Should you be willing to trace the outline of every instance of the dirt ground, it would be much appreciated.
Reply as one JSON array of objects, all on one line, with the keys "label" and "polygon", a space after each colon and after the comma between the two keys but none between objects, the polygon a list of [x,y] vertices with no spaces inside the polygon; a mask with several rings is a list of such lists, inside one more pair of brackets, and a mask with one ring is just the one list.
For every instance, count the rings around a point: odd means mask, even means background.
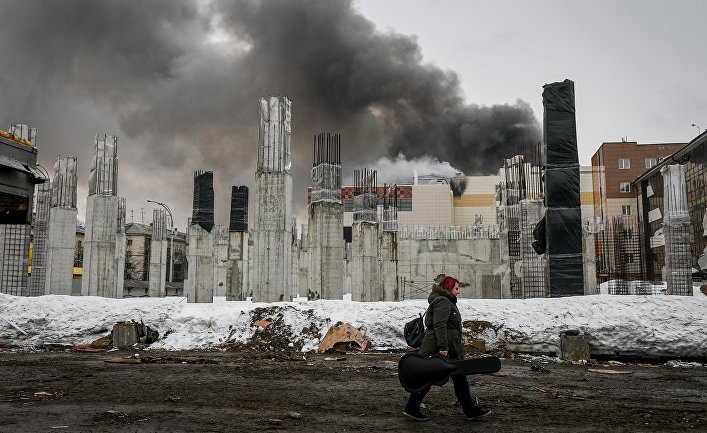
[{"label": "dirt ground", "polygon": [[[225,352],[167,352],[159,351],[82,353],[73,351],[27,352],[0,351],[0,432],[242,432],[279,430],[309,432],[411,432],[442,428],[448,431],[520,432],[628,432],[707,431],[707,367],[682,368],[643,364],[574,366],[566,364],[540,364],[517,360],[504,360],[500,374],[469,377],[474,394],[494,411],[486,418],[475,421],[464,420],[460,408],[453,405],[455,400],[451,382],[443,387],[433,387],[422,408],[432,419],[426,423],[409,420],[400,414],[407,396],[397,380],[397,354],[305,355],[305,360],[244,349]],[[138,364],[106,363],[106,359],[134,356],[136,352],[143,361]],[[592,372],[588,369],[611,370],[625,373]]]}]

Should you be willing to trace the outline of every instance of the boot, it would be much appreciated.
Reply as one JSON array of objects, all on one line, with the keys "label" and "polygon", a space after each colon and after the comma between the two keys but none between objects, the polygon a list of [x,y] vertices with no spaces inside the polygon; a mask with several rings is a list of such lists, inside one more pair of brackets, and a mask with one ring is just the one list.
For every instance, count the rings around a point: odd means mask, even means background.
[{"label": "boot", "polygon": [[426,421],[430,419],[420,411],[420,406],[429,388],[425,389],[426,390],[411,393],[407,403],[404,409],[403,414],[418,421]]}]

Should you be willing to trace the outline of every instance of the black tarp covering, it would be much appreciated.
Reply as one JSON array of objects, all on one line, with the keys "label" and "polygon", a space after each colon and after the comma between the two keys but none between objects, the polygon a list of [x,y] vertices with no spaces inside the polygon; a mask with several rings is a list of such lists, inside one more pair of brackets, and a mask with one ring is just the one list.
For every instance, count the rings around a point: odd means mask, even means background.
[{"label": "black tarp covering", "polygon": [[574,82],[569,79],[559,83],[545,84],[542,96],[544,109],[544,141],[546,148],[546,165],[550,167],[572,165],[579,165],[576,134],[576,126],[574,88]]},{"label": "black tarp covering", "polygon": [[197,224],[209,233],[214,225],[214,200],[213,177],[213,172],[209,171],[200,171],[195,173],[194,182],[193,210],[192,219],[192,224]]},{"label": "black tarp covering", "polygon": [[[570,79],[561,82],[545,85],[543,92],[544,120],[545,170],[544,176],[545,192],[546,251],[549,256],[549,292],[551,297],[582,295],[584,291],[583,276],[581,207],[580,194],[580,179],[576,132],[574,84]],[[537,242],[539,248],[542,242]]]},{"label": "black tarp covering", "polygon": [[544,124],[545,136],[545,143],[547,144],[546,161],[548,167],[554,167],[566,165],[578,164],[578,154],[576,136],[576,123],[574,113],[559,111],[546,111]]},{"label": "black tarp covering", "polygon": [[557,297],[582,295],[584,291],[583,276],[583,259],[581,255],[568,256],[553,256],[552,253],[549,257],[549,289],[550,297]]},{"label": "black tarp covering", "polygon": [[546,207],[572,207],[581,205],[580,196],[580,172],[578,166],[560,168],[548,169],[545,174],[545,183]]},{"label": "black tarp covering", "polygon": [[536,253],[536,254],[540,255],[546,253],[546,224],[545,215],[536,225],[532,232],[534,240],[532,243],[532,247]]},{"label": "black tarp covering", "polygon": [[582,245],[581,208],[547,208],[545,213],[546,227],[547,251],[550,255],[557,254],[565,255],[570,254],[581,254],[582,250]]},{"label": "black tarp covering", "polygon": [[246,232],[248,229],[248,186],[232,186],[231,205],[229,227],[229,232]]}]

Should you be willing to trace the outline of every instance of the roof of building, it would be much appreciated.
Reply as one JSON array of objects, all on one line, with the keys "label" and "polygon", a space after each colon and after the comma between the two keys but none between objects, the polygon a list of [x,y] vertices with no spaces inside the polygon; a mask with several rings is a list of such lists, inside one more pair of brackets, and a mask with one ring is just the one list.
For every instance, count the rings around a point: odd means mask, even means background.
[{"label": "roof of building", "polygon": [[134,222],[126,223],[125,230],[126,235],[143,235],[152,236],[152,229],[151,225],[148,225]]},{"label": "roof of building", "polygon": [[707,143],[707,130],[696,137],[695,138],[669,157],[664,158],[655,166],[645,172],[633,181],[634,184],[643,180],[650,178],[659,173],[662,167],[673,164],[683,164],[689,160],[689,154],[697,147],[706,143]]}]

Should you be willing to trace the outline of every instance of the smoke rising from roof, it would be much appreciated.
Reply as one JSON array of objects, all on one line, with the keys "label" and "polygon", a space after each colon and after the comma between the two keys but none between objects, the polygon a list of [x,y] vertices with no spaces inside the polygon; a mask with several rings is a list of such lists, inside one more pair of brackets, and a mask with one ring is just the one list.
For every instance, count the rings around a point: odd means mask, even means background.
[{"label": "smoke rising from roof", "polygon": [[39,128],[39,162],[49,167],[58,154],[79,156],[80,197],[85,201],[88,167],[95,133],[119,135],[119,194],[128,198],[127,208],[138,211],[149,197],[171,205],[178,226],[183,227],[191,211],[194,169],[214,170],[217,222],[227,223],[230,185],[252,185],[257,144],[259,96],[285,95],[293,99],[293,165],[295,209],[304,207],[311,160],[311,137],[318,132],[341,132],[344,173],[382,157],[435,158],[449,162],[468,175],[496,172],[502,158],[515,154],[518,145],[540,140],[539,125],[527,102],[486,107],[465,103],[457,74],[424,62],[416,37],[380,31],[356,11],[351,1],[270,0],[266,1],[215,1],[202,2],[167,0],[133,3],[106,1],[43,1],[0,3],[0,15],[6,18],[0,29],[0,51],[8,60],[0,77],[0,122],[28,123]]},{"label": "smoke rising from roof", "polygon": [[[421,176],[431,175],[443,178],[452,178],[461,172],[447,162],[440,162],[437,158],[427,155],[412,159],[408,159],[402,154],[398,154],[396,158],[382,157],[375,161],[364,164],[366,168],[377,170],[378,183],[399,184],[411,184],[415,173]],[[350,176],[344,180],[344,184],[351,184],[350,180]]]}]

